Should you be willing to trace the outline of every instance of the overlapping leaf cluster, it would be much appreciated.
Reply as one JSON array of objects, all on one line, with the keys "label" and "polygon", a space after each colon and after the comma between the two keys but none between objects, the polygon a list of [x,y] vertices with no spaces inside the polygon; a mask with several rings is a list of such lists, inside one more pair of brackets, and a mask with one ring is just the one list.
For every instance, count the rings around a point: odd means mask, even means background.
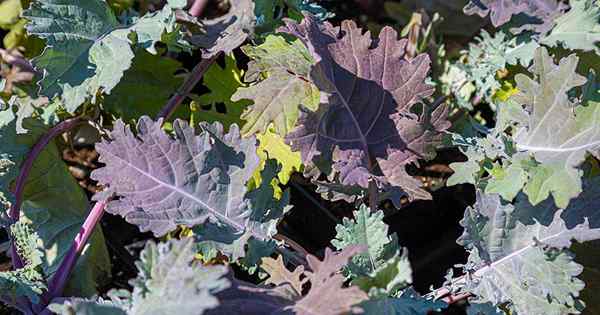
[{"label": "overlapping leaf cluster", "polygon": [[[518,37],[511,37],[500,31],[494,37],[485,35],[479,45],[471,47],[469,53],[483,54],[484,58],[494,55],[499,57],[490,66],[470,71],[487,70],[480,76],[481,82],[492,82],[476,88],[496,106],[495,126],[479,135],[453,135],[453,142],[467,156],[467,161],[450,164],[454,171],[447,184],[470,183],[477,187],[477,202],[467,209],[461,224],[465,230],[458,242],[470,252],[468,263],[463,267],[468,276],[455,279],[451,286],[453,290],[463,290],[473,295],[471,301],[475,306],[470,312],[501,313],[501,309],[520,314],[580,314],[585,304],[579,298],[585,283],[578,279],[583,269],[569,249],[574,241],[585,242],[600,238],[595,220],[598,207],[595,203],[597,180],[590,166],[599,157],[600,121],[596,79],[594,73],[586,74],[590,67],[585,59],[598,57],[589,53],[596,50],[595,30],[600,22],[597,17],[599,5],[596,1],[569,1],[569,8],[560,2],[546,1],[473,1],[465,8],[465,12],[491,16],[492,24],[498,26],[507,23]],[[510,92],[498,98],[506,81],[514,86]],[[522,15],[529,15],[529,21],[539,21],[534,25],[516,27],[525,20]],[[582,22],[588,24],[584,27],[572,27]],[[503,78],[498,74],[503,71],[510,74]],[[526,50],[533,58],[527,58]]]},{"label": "overlapping leaf cluster", "polygon": [[[457,62],[445,56],[445,48],[434,45],[433,21],[424,32],[417,17],[409,22],[403,39],[393,27],[378,28],[376,37],[347,19],[338,26],[326,21],[334,15],[309,0],[230,0],[217,18],[194,17],[184,12],[189,1],[143,2],[53,0],[2,2],[13,13],[0,16],[0,26],[12,30],[7,40],[17,50],[1,52],[11,60],[12,79],[3,79],[0,109],[0,200],[3,212],[16,203],[14,185],[33,145],[54,125],[75,116],[88,121],[101,166],[89,175],[102,188],[91,198],[144,232],[149,231],[163,242],[148,241],[136,264],[138,276],[130,281],[131,290],[112,290],[101,298],[94,296],[111,266],[102,230],[97,227],[77,264],[63,295],[76,297],[47,301],[48,284],[81,228],[90,201],[71,176],[58,151],[74,143],[70,136],[50,142],[35,161],[24,188],[18,220],[0,217],[10,235],[13,252],[23,260],[23,269],[0,273],[0,299],[27,313],[43,312],[101,314],[425,314],[448,305],[412,290],[413,275],[407,253],[386,223],[381,201],[388,199],[398,208],[405,202],[433,198],[420,179],[409,175],[410,166],[433,158],[457,113],[467,117],[465,126],[456,122],[451,140],[469,160],[450,164],[454,172],[446,184],[475,184],[478,198],[460,223],[465,231],[458,241],[470,253],[461,278],[448,277],[448,292],[468,295],[471,314],[565,314],[583,311],[581,270],[570,248],[573,243],[600,239],[599,180],[593,166],[600,157],[600,106],[594,66],[598,53],[600,6],[597,0],[471,0],[463,10],[468,15],[490,16],[492,26],[504,28],[493,33],[482,31]],[[280,224],[290,209],[291,191],[283,188],[296,172],[307,177],[325,199],[354,202],[353,218],[343,218],[331,243],[339,252],[326,248],[322,259],[302,253],[300,246],[283,237]],[[471,123],[477,119],[464,112],[483,102],[495,110],[495,127],[490,129]],[[204,89],[185,86],[199,75],[198,68],[186,71],[189,56],[202,57]],[[262,280],[258,285],[237,279],[226,265],[235,263]],[[174,114],[178,119],[155,118],[165,103],[184,103]],[[45,40],[45,48],[38,54],[32,46]]]}]

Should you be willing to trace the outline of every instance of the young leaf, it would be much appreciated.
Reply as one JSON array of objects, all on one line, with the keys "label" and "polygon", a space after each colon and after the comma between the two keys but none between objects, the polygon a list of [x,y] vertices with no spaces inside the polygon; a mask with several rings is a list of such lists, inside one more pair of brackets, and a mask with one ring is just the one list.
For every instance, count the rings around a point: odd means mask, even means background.
[{"label": "young leaf", "polygon": [[229,270],[224,266],[204,266],[194,260],[196,245],[191,238],[181,240],[173,240],[163,243],[148,242],[140,254],[140,261],[136,262],[138,270],[138,276],[130,281],[133,291],[124,293],[112,291],[107,294],[114,300],[108,301],[102,299],[88,300],[74,298],[51,304],[49,309],[59,314],[85,314],[100,315],[109,314],[113,315],[136,314],[172,314],[191,315],[204,314],[209,309],[213,309],[219,305],[219,300],[213,295],[231,286],[229,281],[224,277]]},{"label": "young leaf", "polygon": [[[600,104],[587,93],[582,95],[583,99],[575,102],[569,98],[568,92],[575,87],[582,86],[587,80],[575,72],[578,60],[574,54],[564,58],[556,65],[546,49],[542,47],[535,51],[533,69],[534,79],[520,73],[515,76],[518,92],[500,106],[496,127],[483,139],[468,139],[468,143],[459,143],[463,152],[468,155],[469,161],[465,163],[454,163],[450,166],[458,172],[448,181],[453,184],[461,181],[482,184],[486,192],[498,192],[507,200],[511,200],[521,188],[533,204],[540,203],[552,194],[557,206],[564,208],[568,206],[570,200],[581,193],[581,177],[584,173],[579,168],[588,153],[598,156],[600,147]],[[491,177],[483,179],[478,178],[483,172],[482,166],[500,162],[494,167],[485,167]],[[477,172],[477,164],[481,166]]]},{"label": "young leaf", "polygon": [[144,49],[151,53],[156,53],[155,44],[160,41],[163,33],[175,32],[175,19],[174,8],[167,4],[163,10],[142,17],[129,25],[120,25],[107,3],[101,0],[91,0],[83,2],[72,0],[43,0],[32,2],[31,7],[22,14],[30,21],[27,27],[29,33],[46,40],[47,46],[42,55],[34,59],[34,64],[39,70],[44,72],[43,78],[38,82],[41,94],[51,98],[60,95],[67,110],[72,113],[87,100],[96,101],[96,96],[99,91],[109,94],[122,78],[123,74],[130,66],[134,56],[131,44]]},{"label": "young leaf", "polygon": [[[257,138],[259,142],[257,153],[261,160],[261,165],[265,163],[268,159],[274,159],[281,165],[281,169],[277,174],[278,181],[283,185],[287,184],[292,174],[297,171],[301,171],[302,167],[301,155],[297,152],[293,152],[289,146],[285,143],[283,138],[276,134],[272,126],[269,127],[264,134],[257,134]],[[260,184],[260,180],[259,182],[256,184]]]},{"label": "young leaf", "polygon": [[336,238],[330,242],[339,250],[354,245],[364,245],[367,250],[363,253],[354,256],[348,266],[348,268],[353,278],[370,274],[382,266],[400,250],[395,234],[390,237],[388,234],[388,225],[383,222],[383,211],[371,212],[369,208],[363,204],[359,209],[353,212],[354,219],[343,218],[343,223],[336,226]]},{"label": "young leaf", "polygon": [[226,266],[204,266],[194,261],[195,251],[195,244],[191,238],[181,240],[175,240],[157,245],[153,242],[148,242],[140,255],[141,260],[136,263],[139,273],[137,278],[130,282],[134,288],[132,296],[130,314],[147,314],[151,313],[162,314],[200,314],[219,305],[219,301],[214,294],[225,289],[230,286],[230,282],[224,277],[228,270]]},{"label": "young leaf", "polygon": [[[383,28],[377,40],[373,41],[369,32],[363,34],[353,21],[344,21],[339,29],[328,23],[319,24],[313,16],[307,15],[301,25],[288,20],[285,27],[280,30],[300,38],[308,48],[317,63],[311,71],[311,79],[321,91],[321,103],[317,112],[302,110],[296,127],[287,137],[293,150],[301,151],[304,164],[312,169],[315,165],[322,172],[328,175],[336,174],[341,185],[367,187],[369,182],[374,180],[381,189],[385,186],[398,187],[407,192],[410,198],[430,198],[429,194],[419,187],[419,182],[406,173],[405,166],[421,158],[431,157],[436,143],[441,139],[440,132],[449,127],[444,106],[435,109],[431,115],[425,105],[422,115],[412,112],[416,103],[433,93],[433,88],[424,82],[430,63],[427,55],[421,54],[407,61],[405,54],[407,40],[398,40],[396,31],[389,27]],[[318,161],[332,164],[330,169]]]},{"label": "young leaf", "polygon": [[35,303],[39,303],[39,296],[47,289],[42,268],[43,258],[42,241],[29,225],[23,221],[18,221],[8,228],[15,247],[16,251],[24,262],[24,267],[14,271],[10,271],[0,272],[0,300],[10,305],[19,297],[26,297],[31,301]]},{"label": "young leaf", "polygon": [[464,219],[460,223],[466,228],[458,243],[465,246],[471,253],[469,261],[475,268],[471,283],[467,284],[467,289],[476,295],[478,303],[490,302],[495,305],[510,301],[512,309],[519,313],[528,314],[563,314],[581,307],[576,299],[584,284],[575,277],[583,270],[566,250],[574,239],[581,242],[600,238],[600,218],[597,214],[598,179],[586,184],[584,194],[573,200],[567,209],[557,209],[550,200],[533,207],[523,195],[519,196],[515,205],[503,205],[498,195],[485,195],[479,191],[477,195],[477,201],[473,208],[467,208]]},{"label": "young leaf", "polygon": [[511,65],[521,64],[525,67],[529,66],[532,60],[535,50],[539,46],[535,41],[517,43],[517,38],[512,38],[503,32],[498,32],[492,36],[486,31],[482,30],[480,34],[476,39],[476,43],[470,44],[466,60],[467,60],[463,67],[470,81],[474,83],[477,89],[477,93],[482,96],[488,103],[493,104],[493,95],[501,88],[501,84],[497,78],[497,73]]},{"label": "young leaf", "polygon": [[[245,111],[242,117],[246,122],[241,132],[246,135],[258,133],[265,133],[268,127],[272,122],[277,134],[283,137],[296,125],[300,104],[313,111],[316,111],[319,101],[319,91],[309,80],[309,75],[313,60],[306,48],[299,40],[288,43],[282,36],[268,35],[263,44],[256,46],[246,46],[242,49],[252,60],[245,80],[259,80],[256,84],[249,87],[242,87],[232,96],[232,100],[237,101],[244,99],[254,100],[254,104]],[[259,79],[262,75],[266,79]]]}]

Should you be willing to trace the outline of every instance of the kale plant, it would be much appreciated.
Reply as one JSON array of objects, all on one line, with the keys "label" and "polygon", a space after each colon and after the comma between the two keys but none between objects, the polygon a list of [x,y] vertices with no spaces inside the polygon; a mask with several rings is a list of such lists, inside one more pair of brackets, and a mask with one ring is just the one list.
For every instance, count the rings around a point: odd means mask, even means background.
[{"label": "kale plant", "polygon": [[[349,12],[348,3],[295,0],[149,0],[6,0],[0,3],[0,27],[5,30],[0,57],[0,227],[4,230],[0,274],[0,302],[24,314],[320,314],[499,314],[555,315],[596,313],[599,309],[597,293],[587,288],[595,282],[593,245],[600,239],[600,87],[596,78],[600,56],[600,0],[482,0],[412,3],[386,1],[383,12]],[[422,252],[397,226],[397,217],[419,203],[433,207],[444,190],[461,195],[463,219],[443,224],[463,230],[456,241],[466,252],[428,292],[419,285],[422,260],[412,254]],[[311,236],[294,231],[294,217],[310,214],[329,223],[330,230],[317,232],[323,244],[308,246]],[[478,31],[459,23],[449,33],[442,30],[465,13],[483,28]],[[431,234],[432,221],[417,227],[421,234]],[[368,8],[378,1],[356,1],[356,8]],[[436,169],[445,169],[448,176],[430,174]]]}]

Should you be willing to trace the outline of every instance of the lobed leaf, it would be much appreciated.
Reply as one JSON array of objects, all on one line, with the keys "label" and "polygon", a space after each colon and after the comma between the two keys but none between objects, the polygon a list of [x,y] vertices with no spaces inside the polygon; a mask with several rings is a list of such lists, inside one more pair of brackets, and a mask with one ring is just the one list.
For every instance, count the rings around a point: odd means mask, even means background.
[{"label": "lobed leaf", "polygon": [[[236,314],[241,312],[245,314],[296,314],[300,315],[321,314],[341,315],[360,310],[357,304],[367,299],[367,295],[355,286],[344,288],[344,277],[337,273],[348,261],[353,256],[363,249],[354,245],[338,253],[333,253],[329,248],[325,248],[325,255],[322,261],[311,255],[307,256],[309,270],[305,270],[303,274],[311,285],[308,293],[300,297],[288,294],[291,287],[288,282],[281,282],[281,273],[284,268],[282,259],[274,262],[278,265],[266,268],[276,271],[277,276],[272,281],[282,283],[274,288],[261,287],[245,283],[235,279],[231,288],[217,294],[222,304],[217,308],[206,313],[211,315],[220,314]],[[298,270],[289,275],[297,285]]]},{"label": "lobed leaf", "polygon": [[161,129],[162,120],[154,121],[144,116],[137,123],[137,136],[119,119],[110,135],[111,139],[97,144],[96,148],[105,167],[94,171],[91,176],[107,188],[93,198],[100,200],[115,195],[121,197],[107,204],[107,211],[124,217],[127,221],[137,225],[143,231],[151,231],[158,236],[163,235],[181,225],[192,227],[203,224],[196,231],[202,239],[217,242],[221,248],[236,259],[243,256],[246,242],[251,238],[267,240],[276,232],[275,224],[285,210],[289,198],[286,192],[280,200],[273,200],[273,191],[268,181],[251,192],[247,191],[246,184],[259,165],[259,159],[256,153],[256,138],[241,138],[237,125],[232,125],[226,134],[221,123],[207,124],[203,122],[199,136],[185,121],[177,120],[173,123],[174,138]]},{"label": "lobed leaf", "polygon": [[378,40],[372,40],[368,32],[363,34],[353,21],[344,21],[339,29],[328,23],[319,24],[313,16],[307,15],[301,25],[289,20],[280,31],[294,35],[304,42],[316,62],[311,71],[311,79],[321,92],[321,104],[316,112],[302,110],[296,127],[286,138],[293,150],[300,151],[305,165],[329,176],[338,178],[339,182],[345,186],[368,187],[369,181],[375,181],[379,187],[400,188],[407,192],[410,198],[431,198],[428,193],[419,188],[419,182],[406,174],[405,166],[421,158],[432,157],[434,145],[440,141],[440,132],[448,128],[449,124],[446,120],[446,109],[442,106],[436,109],[429,116],[429,109],[425,107],[422,114],[415,114],[413,106],[423,98],[431,95],[434,89],[423,82],[429,69],[429,58],[424,53],[410,60],[405,56],[406,40],[397,40],[397,33],[390,27],[382,29]]},{"label": "lobed leaf", "polygon": [[139,273],[138,277],[131,281],[133,290],[129,314],[171,314],[175,313],[184,315],[200,314],[219,305],[219,300],[213,295],[231,286],[229,282],[224,276],[229,270],[224,266],[204,266],[194,261],[195,251],[195,244],[192,239],[178,240],[157,244],[149,241],[140,255],[141,260],[136,263]]},{"label": "lobed leaf", "polygon": [[[342,224],[336,225],[336,237],[331,243],[339,250],[355,245],[362,245],[366,247],[366,251],[353,257],[348,267],[350,276],[354,278],[371,274],[384,265],[389,260],[393,259],[400,249],[396,235],[388,236],[388,225],[383,222],[383,211],[372,212],[364,203],[359,209],[353,212],[354,220],[344,218]],[[408,282],[412,282],[411,278]]]},{"label": "lobed leaf", "polygon": [[302,105],[311,110],[316,110],[319,102],[319,92],[309,79],[309,74],[313,61],[309,53],[299,40],[288,43],[282,36],[268,35],[264,43],[258,46],[245,46],[242,51],[253,60],[249,63],[249,69],[246,75],[246,80],[258,80],[254,85],[239,88],[231,99],[237,101],[244,99],[251,100],[255,103],[247,109],[241,117],[246,121],[241,132],[246,135],[258,133],[264,134],[272,122],[277,134],[283,137],[296,125],[300,106]]},{"label": "lobed leaf", "polygon": [[597,1],[589,0],[574,0],[570,2],[571,8],[569,12],[556,19],[556,25],[548,35],[540,43],[554,47],[560,45],[565,48],[575,50],[593,51],[597,54],[599,53],[598,42],[600,42],[600,7]]},{"label": "lobed leaf", "polygon": [[221,52],[228,54],[238,47],[254,32],[254,28],[256,23],[254,13],[255,2],[251,0],[230,0],[230,8],[228,13],[222,16],[213,19],[201,20],[202,31],[198,33],[193,33],[188,39],[193,45],[201,49],[203,58],[210,58]]},{"label": "lobed leaf", "polygon": [[527,25],[514,29],[513,32],[517,34],[525,30],[533,30],[539,33],[544,33],[550,30],[554,24],[554,19],[558,17],[567,7],[561,2],[556,0],[471,0],[464,8],[464,12],[468,15],[472,15],[476,14],[483,17],[490,15],[490,20],[495,27],[499,27],[504,24],[510,21],[513,16],[521,15],[525,15],[524,21]]},{"label": "lobed leaf", "polygon": [[[238,69],[235,58],[233,54],[227,54],[225,57],[225,66],[222,68],[218,63],[214,63],[206,72],[203,77],[203,84],[211,91],[198,97],[193,97],[193,101],[192,105],[193,111],[192,121],[207,121],[211,123],[217,121],[223,124],[227,128],[234,123],[242,127],[242,113],[249,103],[245,101],[231,101],[232,97],[236,91],[243,86],[241,79],[243,74],[242,70]],[[216,105],[220,103],[224,104],[224,114]]]},{"label": "lobed leaf", "polygon": [[66,109],[71,113],[75,112],[81,104],[88,100],[95,104],[98,92],[109,94],[118,84],[126,70],[130,68],[134,54],[131,45],[142,48],[156,55],[155,44],[162,39],[162,34],[176,32],[174,8],[167,4],[163,10],[143,16],[130,25],[120,25],[107,3],[101,0],[91,0],[83,2],[72,0],[43,0],[32,2],[31,7],[23,12],[23,16],[30,21],[27,27],[28,33],[46,40],[47,46],[42,55],[34,59],[34,66],[44,73],[43,77],[38,83],[41,94],[51,98],[60,95]]},{"label": "lobed leaf", "polygon": [[499,196],[494,194],[486,195],[478,191],[476,203],[473,208],[467,208],[464,219],[460,223],[466,230],[457,242],[465,246],[471,254],[468,262],[474,266],[472,280],[466,288],[477,296],[477,303],[490,302],[495,305],[510,301],[511,309],[519,313],[531,314],[544,313],[553,314],[576,313],[583,307],[577,298],[584,284],[575,277],[581,273],[582,267],[573,261],[572,255],[566,251],[574,240],[582,242],[600,238],[600,218],[597,214],[597,179],[585,184],[585,193],[575,199],[564,209],[557,209],[550,200],[536,206],[531,205],[524,195],[519,195],[515,205],[501,203]]}]

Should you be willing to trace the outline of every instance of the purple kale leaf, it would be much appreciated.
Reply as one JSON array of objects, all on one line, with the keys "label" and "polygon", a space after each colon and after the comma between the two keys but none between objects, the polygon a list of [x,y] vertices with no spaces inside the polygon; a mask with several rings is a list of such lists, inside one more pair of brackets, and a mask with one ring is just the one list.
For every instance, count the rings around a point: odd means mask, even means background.
[{"label": "purple kale leaf", "polygon": [[[405,166],[422,158],[430,158],[434,153],[434,148],[441,138],[441,132],[449,127],[445,106],[439,107],[431,112],[426,106],[414,108],[416,104],[433,93],[434,88],[424,82],[430,68],[430,58],[424,53],[411,59],[406,56],[407,39],[398,40],[396,31],[389,27],[383,28],[378,39],[372,40],[369,32],[364,33],[353,21],[343,21],[341,27],[335,27],[326,22],[321,24],[310,14],[299,24],[290,20],[279,30],[295,36],[302,40],[309,50],[316,62],[311,71],[311,79],[322,93],[319,109],[315,112],[306,109],[302,110],[296,127],[286,138],[295,151],[301,151],[303,161],[308,169],[318,169],[318,173],[324,173],[343,185],[367,188],[369,181],[374,181],[381,190],[402,188],[412,199],[425,199],[431,196],[419,187],[420,183],[406,174]],[[416,114],[419,109],[422,114]]]},{"label": "purple kale leaf", "polygon": [[[243,314],[251,315],[276,314],[291,314],[302,315],[325,314],[331,315],[346,314],[359,310],[358,304],[368,299],[368,295],[355,286],[344,288],[345,277],[338,272],[347,264],[351,257],[363,251],[364,247],[356,246],[351,246],[336,254],[327,247],[322,261],[311,255],[307,256],[309,271],[304,271],[302,267],[298,267],[293,273],[286,270],[282,260],[273,260],[267,271],[276,275],[272,282],[277,285],[273,287],[258,286],[235,279],[231,279],[232,287],[216,294],[220,302],[219,307],[206,311],[208,315]],[[305,295],[298,291],[306,282],[310,282],[310,288]],[[287,280],[281,278],[284,273]],[[289,291],[295,291],[292,295]]]},{"label": "purple kale leaf", "polygon": [[105,199],[115,195],[119,197],[108,204],[107,212],[123,216],[127,221],[139,226],[142,231],[150,231],[159,236],[175,229],[178,224],[192,226],[210,222],[211,226],[226,227],[212,230],[219,233],[225,233],[222,238],[240,237],[249,234],[262,240],[268,236],[261,223],[251,219],[252,201],[246,198],[246,183],[260,162],[256,152],[256,141],[253,137],[242,139],[237,125],[231,125],[229,133],[224,133],[222,125],[218,123],[201,125],[200,135],[184,121],[176,120],[173,125],[175,136],[173,137],[161,129],[162,120],[155,121],[143,116],[137,123],[137,136],[120,119],[116,122],[109,140],[105,140],[95,146],[106,166],[93,172],[92,177],[106,188],[95,196],[96,200]]},{"label": "purple kale leaf", "polygon": [[551,30],[554,24],[554,20],[563,13],[568,7],[561,2],[556,0],[471,0],[464,8],[464,12],[468,15],[476,14],[482,17],[489,15],[492,23],[495,27],[499,27],[510,21],[513,16],[521,16],[515,20],[517,26],[510,31],[517,34],[523,31],[533,31],[543,34]]},{"label": "purple kale leaf", "polygon": [[[221,52],[228,53],[241,45],[248,37],[253,35],[256,22],[254,12],[255,3],[251,0],[230,0],[230,9],[228,13],[222,16],[213,19],[199,20],[200,28],[199,32],[192,32],[188,39],[195,46],[200,48],[204,58],[210,58]],[[195,19],[180,12],[187,21],[189,25],[198,24]]]}]

